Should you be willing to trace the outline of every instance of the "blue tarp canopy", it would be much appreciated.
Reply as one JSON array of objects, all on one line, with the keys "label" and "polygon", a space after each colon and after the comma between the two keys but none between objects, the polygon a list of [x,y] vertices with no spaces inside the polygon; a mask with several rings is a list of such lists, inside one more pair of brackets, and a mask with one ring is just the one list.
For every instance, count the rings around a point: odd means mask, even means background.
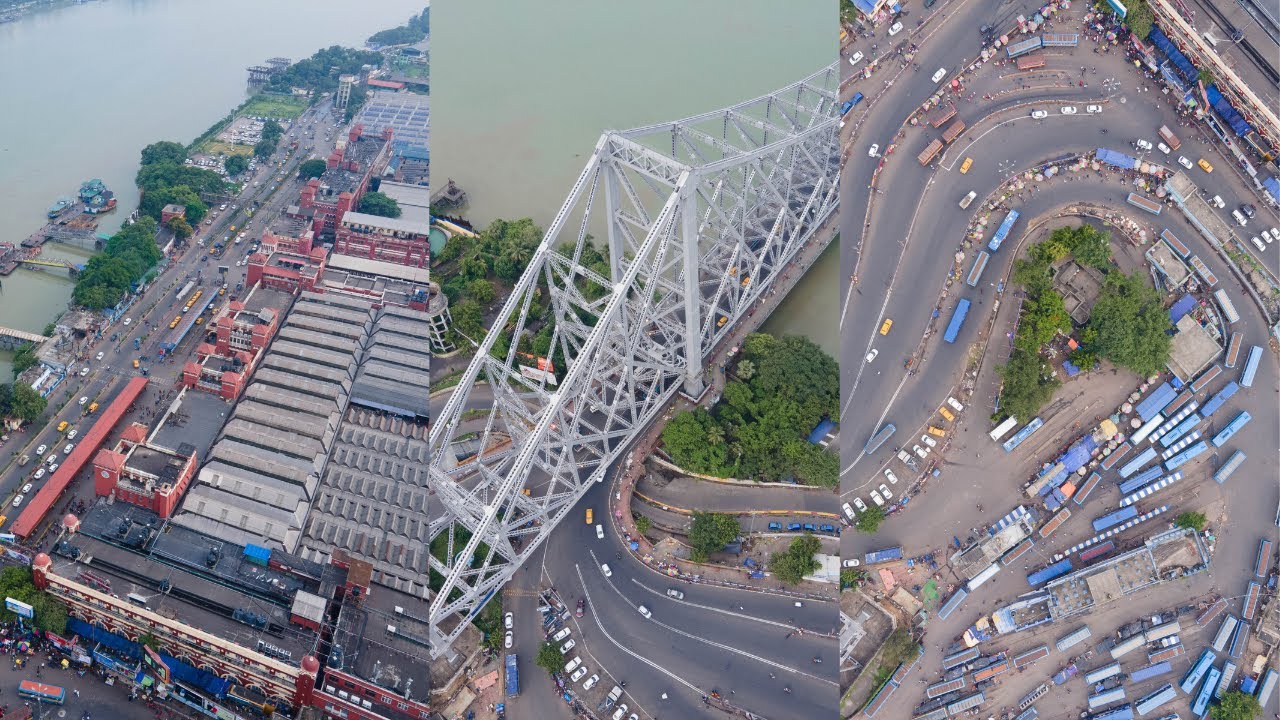
[{"label": "blue tarp canopy", "polygon": [[1280,179],[1277,179],[1274,175],[1263,182],[1263,187],[1269,195],[1270,195],[1278,202],[1280,202]]},{"label": "blue tarp canopy", "polygon": [[1097,449],[1097,444],[1091,435],[1084,438],[1065,453],[1061,461],[1065,469],[1068,474],[1074,472],[1085,465],[1089,460],[1093,451]]},{"label": "blue tarp canopy", "polygon": [[1098,148],[1095,153],[1098,161],[1124,169],[1134,169],[1137,165],[1137,161],[1134,157],[1121,153],[1103,148]]},{"label": "blue tarp canopy", "polygon": [[837,425],[829,418],[824,418],[812,432],[808,437],[808,442],[812,444],[817,444],[822,441],[824,437],[834,429]]},{"label": "blue tarp canopy", "polygon": [[1198,77],[1198,72],[1192,63],[1187,58],[1158,27],[1153,25],[1151,32],[1148,38],[1173,64],[1183,79],[1190,83],[1196,81]]},{"label": "blue tarp canopy", "polygon": [[869,15],[873,13],[876,7],[876,3],[872,0],[854,0],[855,7],[861,12]]},{"label": "blue tarp canopy", "polygon": [[1169,308],[1170,323],[1176,325],[1179,320],[1190,312],[1195,307],[1196,303],[1195,299],[1190,295],[1184,295]]},{"label": "blue tarp canopy", "polygon": [[[173,678],[197,687],[215,698],[221,698],[225,696],[232,683],[227,680],[202,669],[198,669],[178,659],[161,652],[160,657],[168,666]],[[105,645],[120,655],[135,658],[141,658],[141,651],[139,645],[115,634],[89,624],[73,617],[68,617],[66,627],[67,631],[79,635],[87,640]]]},{"label": "blue tarp canopy", "polygon": [[1237,135],[1242,137],[1252,131],[1251,127],[1243,117],[1220,92],[1215,84],[1210,84],[1206,90],[1206,95],[1210,104]]},{"label": "blue tarp canopy", "polygon": [[1079,374],[1080,368],[1072,363],[1067,359],[1063,364],[1064,369],[1068,376],[1069,377],[1074,377]]}]

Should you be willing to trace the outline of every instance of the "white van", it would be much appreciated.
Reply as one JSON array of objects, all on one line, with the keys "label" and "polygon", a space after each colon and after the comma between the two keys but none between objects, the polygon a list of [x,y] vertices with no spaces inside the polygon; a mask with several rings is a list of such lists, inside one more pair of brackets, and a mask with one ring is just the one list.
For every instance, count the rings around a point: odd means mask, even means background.
[{"label": "white van", "polygon": [[959,208],[965,209],[969,206],[976,197],[976,191],[970,191],[959,203]]},{"label": "white van", "polygon": [[1232,217],[1234,218],[1238,225],[1243,226],[1247,225],[1247,219],[1243,215],[1238,209],[1232,209]]}]

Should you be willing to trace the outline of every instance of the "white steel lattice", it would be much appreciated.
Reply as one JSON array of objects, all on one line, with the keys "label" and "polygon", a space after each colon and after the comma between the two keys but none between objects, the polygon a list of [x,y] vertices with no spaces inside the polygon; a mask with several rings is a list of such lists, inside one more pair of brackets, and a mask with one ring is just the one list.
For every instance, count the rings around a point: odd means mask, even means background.
[{"label": "white steel lattice", "polygon": [[[432,426],[430,481],[439,506],[432,509],[430,534],[437,551],[429,562],[445,583],[430,599],[431,655],[445,654],[467,621],[500,588],[678,390],[695,397],[702,392],[705,358],[824,223],[833,218],[838,202],[838,65],[833,65],[764,97],[683,120],[603,135],[484,342]],[[530,369],[516,339],[534,334],[553,321],[552,352],[564,361],[556,385]],[[460,434],[479,432],[480,458],[458,472],[449,450]],[[587,266],[582,255],[602,229],[609,260],[608,278]],[[479,408],[488,414],[483,422],[463,413]],[[494,346],[508,347],[504,358],[493,357]]]}]

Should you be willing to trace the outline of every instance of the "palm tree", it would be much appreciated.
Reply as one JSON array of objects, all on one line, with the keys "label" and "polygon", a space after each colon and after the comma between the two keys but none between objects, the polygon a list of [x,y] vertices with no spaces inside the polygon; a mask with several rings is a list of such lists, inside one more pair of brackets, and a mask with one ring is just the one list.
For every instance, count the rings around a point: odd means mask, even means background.
[{"label": "palm tree", "polygon": [[709,445],[714,446],[722,444],[725,439],[725,431],[718,425],[713,425],[706,429],[706,439]]}]

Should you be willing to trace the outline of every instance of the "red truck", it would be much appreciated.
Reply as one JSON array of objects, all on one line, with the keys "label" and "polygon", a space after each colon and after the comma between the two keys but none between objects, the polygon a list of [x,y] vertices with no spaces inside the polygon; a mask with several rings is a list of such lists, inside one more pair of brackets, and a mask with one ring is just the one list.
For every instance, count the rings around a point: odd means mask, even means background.
[{"label": "red truck", "polygon": [[1181,145],[1180,139],[1166,126],[1162,125],[1159,129],[1158,133],[1165,143],[1173,150],[1178,150]]}]

